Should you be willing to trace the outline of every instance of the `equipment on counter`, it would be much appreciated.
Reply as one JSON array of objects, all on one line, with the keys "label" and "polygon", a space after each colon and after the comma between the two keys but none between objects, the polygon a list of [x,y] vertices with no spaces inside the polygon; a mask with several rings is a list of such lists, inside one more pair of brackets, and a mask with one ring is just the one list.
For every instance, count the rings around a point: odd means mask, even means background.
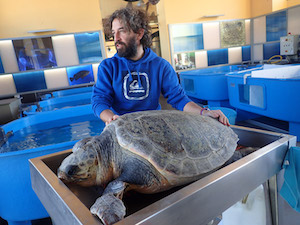
[{"label": "equipment on counter", "polygon": [[290,63],[296,63],[300,61],[299,40],[299,35],[292,35],[290,34],[287,36],[280,37],[280,55],[286,56],[287,61]]}]

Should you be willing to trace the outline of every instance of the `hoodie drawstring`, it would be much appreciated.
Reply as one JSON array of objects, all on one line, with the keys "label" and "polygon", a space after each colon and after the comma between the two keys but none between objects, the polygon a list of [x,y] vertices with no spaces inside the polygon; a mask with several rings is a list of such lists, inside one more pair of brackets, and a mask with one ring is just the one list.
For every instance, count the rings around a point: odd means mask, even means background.
[{"label": "hoodie drawstring", "polygon": [[[140,68],[140,64],[139,63],[136,67],[138,82],[139,87],[142,87],[141,80],[139,72]],[[130,82],[133,81],[133,78],[131,73],[130,70],[127,60],[124,60],[127,67],[127,68],[129,75],[129,80]]]},{"label": "hoodie drawstring", "polygon": [[139,87],[142,87],[141,82],[140,74],[139,73],[141,63],[140,65],[139,63],[139,66],[138,64],[136,68],[137,72],[138,82]]},{"label": "hoodie drawstring", "polygon": [[124,61],[128,71],[129,75],[129,80],[130,82],[133,81],[133,78],[131,73],[129,67],[127,60],[122,60]]}]

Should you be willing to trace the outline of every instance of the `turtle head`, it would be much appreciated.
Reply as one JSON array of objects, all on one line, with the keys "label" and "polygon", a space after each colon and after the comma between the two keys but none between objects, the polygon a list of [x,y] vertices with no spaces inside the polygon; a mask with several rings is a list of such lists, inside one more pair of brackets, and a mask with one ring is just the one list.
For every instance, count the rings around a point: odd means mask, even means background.
[{"label": "turtle head", "polygon": [[78,184],[82,186],[91,186],[96,185],[97,172],[98,168],[98,163],[97,152],[93,148],[92,144],[88,140],[84,139],[75,144],[73,148],[73,152],[65,158],[58,169],[58,178],[62,180],[63,182],[68,183],[74,183]]}]

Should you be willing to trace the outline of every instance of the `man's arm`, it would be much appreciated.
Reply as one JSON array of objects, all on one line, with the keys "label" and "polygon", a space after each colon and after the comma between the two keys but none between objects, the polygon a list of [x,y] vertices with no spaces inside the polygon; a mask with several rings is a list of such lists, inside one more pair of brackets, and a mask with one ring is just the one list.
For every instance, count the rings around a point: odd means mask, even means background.
[{"label": "man's arm", "polygon": [[200,106],[193,102],[189,102],[184,106],[183,111],[196,113],[199,114],[209,116],[213,118],[218,118],[219,122],[223,123],[223,124],[228,126],[230,125],[229,122],[228,118],[225,116],[221,110],[206,110]]}]

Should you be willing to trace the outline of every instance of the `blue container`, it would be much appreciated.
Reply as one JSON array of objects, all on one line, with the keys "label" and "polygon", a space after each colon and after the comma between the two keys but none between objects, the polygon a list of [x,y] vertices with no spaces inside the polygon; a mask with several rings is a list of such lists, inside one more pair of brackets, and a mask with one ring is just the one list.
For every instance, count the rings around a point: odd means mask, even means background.
[{"label": "blue container", "polygon": [[91,100],[92,92],[85,92],[87,93],[75,94],[58,98],[53,98],[39,102],[35,105],[30,106],[25,110],[23,112],[24,115],[33,115],[39,112],[44,112],[49,111],[70,107],[82,105],[86,105],[91,103]]},{"label": "blue container", "polygon": [[[32,189],[31,184],[28,159],[32,158],[72,148],[72,147],[77,140],[64,142],[46,146],[29,149],[25,149],[17,151],[7,152],[0,153],[0,178],[1,182],[0,189],[0,217],[8,221],[9,225],[20,224],[31,224],[30,220],[33,220],[48,217],[48,214]],[[63,122],[74,121],[74,123],[78,123],[81,121],[89,121],[97,119],[93,114],[90,104],[76,107],[41,113],[13,121],[1,127],[5,130],[5,132],[13,131],[15,133],[25,128],[32,126],[41,126],[40,129],[45,129],[45,135],[47,135],[47,129],[55,126],[55,132],[57,127],[61,127]],[[99,129],[99,133],[96,135],[100,134],[105,124],[99,119],[99,122],[102,129]],[[52,138],[59,139],[60,137],[56,136]],[[42,127],[45,123],[48,127]]]},{"label": "blue container", "polygon": [[299,93],[300,85],[300,77],[284,79],[259,78],[251,77],[251,73],[247,72],[227,74],[228,85],[228,89],[230,105],[239,109],[276,119],[290,122],[289,123],[289,133],[298,136],[298,142],[300,139],[300,97]]},{"label": "blue container", "polygon": [[43,96],[41,96],[42,100],[46,100],[52,98],[62,97],[71,95],[80,94],[88,92],[92,92],[93,87],[91,86],[87,87],[74,88],[58,91],[53,92],[50,94],[46,94]]},{"label": "blue container", "polygon": [[245,66],[234,65],[230,66],[220,66],[194,70],[181,72],[180,77],[181,84],[185,91],[188,96],[203,100],[207,100],[209,105],[214,106],[218,106],[222,105],[222,101],[228,101],[228,94],[227,79],[225,75],[230,72],[239,71],[255,67],[256,66]]}]

